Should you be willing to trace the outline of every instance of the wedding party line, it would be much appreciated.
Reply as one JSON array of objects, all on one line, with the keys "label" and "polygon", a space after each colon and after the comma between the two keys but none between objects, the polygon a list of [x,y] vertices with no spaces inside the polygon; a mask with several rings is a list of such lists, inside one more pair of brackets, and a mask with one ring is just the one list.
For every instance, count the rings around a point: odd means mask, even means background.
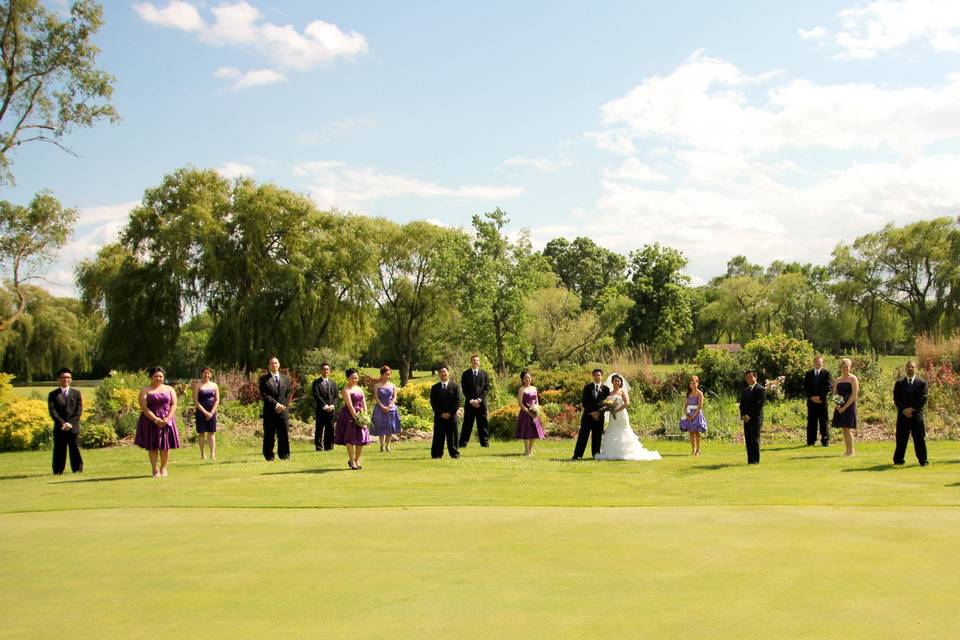
[{"label": "wedding party line", "polygon": [[[347,448],[349,469],[361,471],[363,448],[378,439],[381,452],[389,452],[402,429],[397,399],[398,387],[391,382],[392,368],[382,365],[368,404],[357,368],[345,369],[346,383],[341,390],[331,376],[331,365],[322,363],[320,376],[312,382],[310,392],[315,404],[314,444],[317,451],[330,451],[338,444]],[[630,385],[623,375],[595,368],[582,390],[580,426],[571,460],[583,460],[588,443],[594,460],[652,461],[662,459],[659,453],[645,448],[629,423]],[[440,365],[428,398],[433,414],[432,459],[443,458],[445,450],[455,460],[470,442],[475,425],[480,447],[490,447],[487,396],[491,389],[490,374],[480,366],[480,355],[473,354],[457,385],[447,365]],[[840,359],[840,375],[834,379],[818,354],[804,377],[803,388],[807,403],[806,446],[830,446],[830,427],[842,429],[846,457],[855,456],[853,432],[858,426],[856,406],[861,386],[849,358]],[[138,399],[140,411],[133,443],[147,451],[153,477],[167,477],[170,451],[181,446],[176,417],[178,392],[166,382],[166,371],[157,365],[148,369],[149,383],[140,389]],[[257,385],[262,403],[262,453],[265,461],[290,458],[289,416],[294,394],[292,379],[281,370],[279,358],[271,357]],[[893,464],[904,465],[907,446],[912,438],[918,464],[928,466],[924,412],[928,396],[928,383],[917,375],[915,361],[909,360],[904,365],[905,376],[894,383],[893,400],[897,410]],[[64,472],[68,454],[72,472],[84,471],[79,439],[83,403],[81,393],[72,386],[72,370],[63,367],[58,373],[59,386],[48,394],[48,409],[53,421],[53,473]],[[748,464],[759,464],[767,389],[778,381],[758,382],[756,369],[746,369],[738,406]],[[203,367],[191,390],[201,459],[216,459],[217,418],[221,394],[210,367]],[[523,441],[525,457],[533,456],[535,442],[545,437],[541,416],[540,396],[529,369],[520,372],[515,439]],[[693,456],[701,456],[701,440],[708,428],[704,397],[697,374],[688,377],[680,430],[688,436]],[[828,425],[828,408],[834,409]]]}]

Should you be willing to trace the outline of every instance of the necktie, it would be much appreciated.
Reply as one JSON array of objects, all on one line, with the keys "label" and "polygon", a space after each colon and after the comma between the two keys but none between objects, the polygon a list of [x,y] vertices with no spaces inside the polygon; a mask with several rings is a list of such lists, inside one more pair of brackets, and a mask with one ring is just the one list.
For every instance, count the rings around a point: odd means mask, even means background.
[{"label": "necktie", "polygon": [[447,386],[446,383],[442,383],[442,391],[446,391]]},{"label": "necktie", "polygon": [[279,376],[274,376],[274,380],[276,385],[279,387]]},{"label": "necktie", "polygon": [[594,391],[594,395],[595,397],[599,395],[599,385],[596,385],[595,383]]}]

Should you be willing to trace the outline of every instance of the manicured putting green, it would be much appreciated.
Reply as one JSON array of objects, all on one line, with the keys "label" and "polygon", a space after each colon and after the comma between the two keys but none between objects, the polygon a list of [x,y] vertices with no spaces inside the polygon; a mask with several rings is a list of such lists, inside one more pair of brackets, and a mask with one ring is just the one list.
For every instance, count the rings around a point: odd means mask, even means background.
[{"label": "manicured putting green", "polygon": [[568,462],[570,442],[541,442],[534,460],[517,456],[518,443],[496,443],[490,450],[468,447],[462,460],[430,460],[426,444],[404,444],[391,455],[368,451],[361,472],[346,471],[344,452],[318,453],[299,445],[288,463],[263,462],[254,443],[224,442],[218,464],[200,464],[195,447],[175,451],[169,479],[149,479],[144,452],[128,448],[86,452],[85,474],[51,477],[48,452],[0,455],[0,591],[6,613],[0,638],[529,638],[960,638],[955,603],[960,576],[955,537],[960,525],[960,443],[931,443],[931,467],[890,467],[890,443],[865,443],[854,460],[841,457],[836,447],[767,446],[760,467],[746,467],[741,446],[709,442],[703,457],[690,458],[682,442],[648,442],[665,455],[659,463]]}]

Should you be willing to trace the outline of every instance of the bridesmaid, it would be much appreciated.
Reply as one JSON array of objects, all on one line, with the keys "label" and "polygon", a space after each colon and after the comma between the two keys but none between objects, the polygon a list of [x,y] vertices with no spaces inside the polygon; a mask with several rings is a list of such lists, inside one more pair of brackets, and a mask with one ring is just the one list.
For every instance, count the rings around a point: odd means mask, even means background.
[{"label": "bridesmaid", "polygon": [[389,366],[384,365],[380,370],[380,377],[373,389],[373,393],[376,404],[372,417],[372,426],[369,434],[378,436],[380,445],[380,451],[390,451],[390,444],[401,430],[400,417],[396,403],[397,397],[397,388],[390,380],[392,372]]},{"label": "bridesmaid", "polygon": [[179,434],[177,429],[175,415],[177,403],[177,396],[175,390],[164,383],[165,373],[163,367],[151,367],[148,372],[151,380],[149,385],[141,389],[138,400],[142,411],[137,424],[134,443],[142,448],[147,449],[152,469],[153,477],[166,477],[170,449],[179,448]]},{"label": "bridesmaid", "polygon": [[357,415],[368,412],[364,394],[359,384],[359,375],[357,369],[350,368],[346,370],[347,383],[342,391],[343,407],[337,419],[335,427],[335,444],[346,445],[348,453],[348,466],[355,471],[362,468],[360,462],[363,446],[370,442],[368,428],[357,422]]},{"label": "bridesmaid", "polygon": [[205,444],[209,445],[210,456],[211,460],[216,461],[216,450],[217,412],[220,402],[220,393],[218,385],[212,381],[212,370],[208,367],[203,367],[199,374],[200,379],[198,384],[194,385],[193,392],[193,398],[195,409],[195,416],[201,460],[205,460]]},{"label": "bridesmaid", "polygon": [[703,412],[704,394],[699,388],[699,379],[698,375],[693,375],[688,382],[688,391],[684,415],[680,421],[680,430],[688,432],[691,446],[691,455],[700,456],[701,435],[707,431],[707,424]]},{"label": "bridesmaid", "polygon": [[524,440],[525,448],[525,456],[532,456],[534,443],[535,440],[544,438],[544,432],[539,418],[538,391],[532,384],[532,375],[525,369],[521,374],[522,385],[518,391],[517,399],[520,408],[515,438]]},{"label": "bridesmaid", "polygon": [[853,433],[857,426],[856,404],[859,393],[859,382],[856,376],[851,373],[852,361],[848,358],[843,358],[841,362],[841,375],[834,380],[834,395],[842,397],[842,402],[835,408],[832,421],[832,427],[843,429],[844,439],[846,450],[844,455],[850,457],[855,455]]}]

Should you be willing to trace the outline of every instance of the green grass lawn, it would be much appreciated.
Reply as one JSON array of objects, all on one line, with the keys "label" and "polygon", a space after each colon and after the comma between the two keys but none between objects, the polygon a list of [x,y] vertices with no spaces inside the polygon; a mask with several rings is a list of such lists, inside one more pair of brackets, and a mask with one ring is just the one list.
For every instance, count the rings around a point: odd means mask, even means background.
[{"label": "green grass lawn", "polygon": [[368,448],[361,472],[348,471],[344,449],[325,454],[297,444],[290,462],[263,462],[253,442],[224,442],[217,462],[201,464],[195,446],[173,452],[169,478],[151,479],[145,453],[133,448],[86,451],[83,475],[49,476],[49,451],[0,455],[0,593],[6,612],[0,638],[238,638],[443,638],[576,638],[599,637],[724,638],[948,638],[960,635],[955,606],[960,565],[956,560],[956,532],[960,523],[960,442],[931,442],[931,467],[890,467],[891,443],[861,443],[856,459],[842,458],[841,447],[772,446],[763,450],[762,465],[747,467],[742,446],[707,442],[701,458],[688,457],[685,443],[649,441],[665,459],[648,463],[569,461],[572,441],[540,442],[532,460],[518,455],[519,443],[496,443],[488,450],[468,446],[460,460],[430,460],[426,443],[402,443],[389,455]]}]

